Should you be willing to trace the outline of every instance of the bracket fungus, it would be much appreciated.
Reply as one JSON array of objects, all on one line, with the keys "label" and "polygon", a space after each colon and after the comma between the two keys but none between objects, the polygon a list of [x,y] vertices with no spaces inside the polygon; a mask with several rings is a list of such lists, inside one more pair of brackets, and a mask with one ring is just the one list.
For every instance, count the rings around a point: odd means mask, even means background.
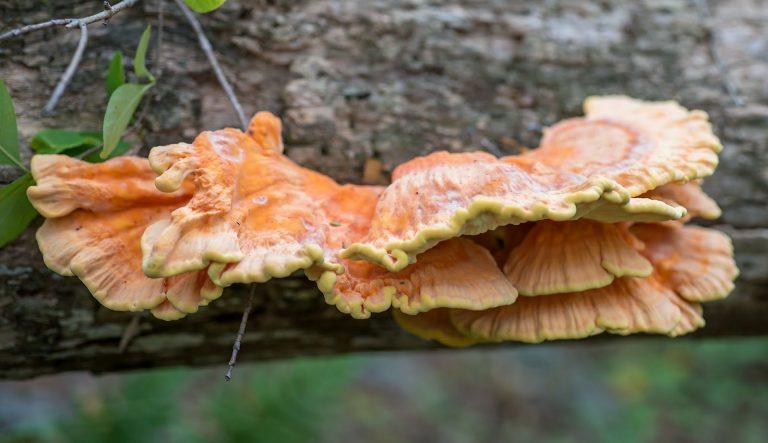
[{"label": "bracket fungus", "polygon": [[605,331],[621,334],[640,332],[681,335],[704,325],[699,303],[722,298],[730,292],[737,273],[728,236],[710,229],[683,225],[692,217],[716,218],[721,210],[700,188],[700,180],[714,172],[720,145],[702,111],[688,111],[673,102],[645,102],[624,97],[592,97],[585,102],[586,117],[564,120],[546,131],[540,147],[524,154],[499,159],[484,153],[433,153],[398,166],[388,187],[341,185],[323,175],[298,166],[283,155],[280,119],[267,112],[256,114],[245,133],[234,129],[204,132],[191,142],[153,148],[148,160],[125,156],[94,165],[61,156],[35,156],[31,169],[38,184],[27,191],[32,203],[47,219],[37,236],[47,266],[62,275],[77,275],[101,303],[113,310],[151,310],[158,318],[177,319],[220,297],[223,288],[236,283],[256,283],[302,271],[317,284],[328,303],[358,319],[391,309],[406,331],[456,347],[503,339],[529,342],[590,336]]},{"label": "bracket fungus", "polygon": [[61,155],[39,155],[32,158],[31,169],[37,185],[28,189],[29,199],[38,211],[47,219],[37,233],[37,240],[47,266],[61,275],[78,276],[97,300],[110,309],[133,311],[151,309],[157,317],[170,320],[180,318],[221,295],[223,289],[209,280],[205,272],[186,273],[162,279],[151,279],[141,272],[142,253],[139,241],[146,228],[189,200],[192,188],[187,185],[171,193],[164,193],[156,190],[153,183],[155,175],[146,160],[133,157],[119,157],[100,164],[92,164]]}]

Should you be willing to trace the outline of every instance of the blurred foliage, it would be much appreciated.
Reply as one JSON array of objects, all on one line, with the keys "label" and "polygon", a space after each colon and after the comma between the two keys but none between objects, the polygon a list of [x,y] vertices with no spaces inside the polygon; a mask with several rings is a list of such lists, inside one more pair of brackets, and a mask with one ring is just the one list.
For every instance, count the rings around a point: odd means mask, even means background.
[{"label": "blurred foliage", "polygon": [[506,350],[478,350],[406,355],[394,354],[302,360],[237,367],[233,382],[223,383],[221,370],[158,370],[99,380],[98,389],[74,399],[71,409],[53,418],[31,422],[18,422],[3,429],[0,415],[0,441],[5,442],[255,442],[448,442],[542,441],[551,442],[765,442],[768,432],[768,342],[766,338],[713,341],[623,340],[589,346],[557,345],[535,346]]}]

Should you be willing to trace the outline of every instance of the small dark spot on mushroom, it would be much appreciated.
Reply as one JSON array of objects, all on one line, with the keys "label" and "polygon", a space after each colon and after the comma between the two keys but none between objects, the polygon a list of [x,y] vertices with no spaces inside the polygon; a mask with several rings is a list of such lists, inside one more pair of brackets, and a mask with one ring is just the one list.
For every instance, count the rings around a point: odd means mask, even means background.
[{"label": "small dark spot on mushroom", "polygon": [[328,224],[333,227],[337,227],[341,226],[341,222],[337,221],[332,221]]},{"label": "small dark spot on mushroom", "polygon": [[75,231],[78,231],[82,229],[82,226],[77,226],[75,229]]}]

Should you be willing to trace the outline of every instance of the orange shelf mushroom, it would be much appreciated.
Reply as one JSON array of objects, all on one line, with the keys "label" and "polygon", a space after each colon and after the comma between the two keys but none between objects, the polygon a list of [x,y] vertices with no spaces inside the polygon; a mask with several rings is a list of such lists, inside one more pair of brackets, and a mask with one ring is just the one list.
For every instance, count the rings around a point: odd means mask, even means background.
[{"label": "orange shelf mushroom", "polygon": [[460,154],[438,153],[412,160],[395,170],[392,183],[382,195],[369,232],[363,240],[352,245],[341,253],[343,257],[370,260],[395,272],[414,262],[417,255],[441,241],[458,236],[481,233],[501,226],[548,219],[558,221],[586,218],[604,222],[631,221],[657,221],[679,219],[685,215],[683,208],[671,206],[659,199],[637,197],[667,183],[693,180],[710,175],[714,170],[721,145],[711,131],[706,114],[697,111],[689,112],[673,102],[649,103],[622,97],[592,97],[585,102],[586,117],[565,120],[546,131],[540,147],[523,156],[512,156],[498,159],[486,153]]},{"label": "orange shelf mushroom", "polygon": [[485,153],[450,154],[442,151],[399,165],[388,188],[338,184],[328,177],[296,165],[282,154],[281,121],[270,113],[257,113],[246,132],[230,129],[202,133],[192,142],[153,148],[148,159],[117,158],[95,166],[62,156],[36,156],[32,166],[37,185],[27,192],[33,204],[47,219],[37,237],[48,267],[64,275],[78,275],[102,304],[116,310],[150,309],[158,318],[175,319],[193,312],[220,296],[223,288],[236,283],[257,283],[303,270],[318,286],[328,303],[359,319],[392,308],[397,321],[409,332],[453,346],[503,340],[529,341],[585,337],[601,332],[683,334],[703,325],[699,303],[726,296],[737,273],[728,237],[704,228],[682,226],[690,217],[718,217],[720,208],[700,190],[699,181],[714,171],[720,146],[703,112],[690,112],[672,102],[652,103],[621,97],[597,97],[586,100],[586,117],[565,120],[546,131],[541,147],[526,154],[498,159]]},{"label": "orange shelf mushroom", "polygon": [[[733,260],[732,244],[727,236],[715,230],[682,225],[692,217],[717,218],[721,209],[700,189],[700,179],[712,173],[717,164],[717,153],[721,148],[702,112],[688,112],[674,103],[647,103],[622,97],[590,98],[586,103],[587,117],[562,122],[547,131],[540,147],[526,155],[502,159],[534,172],[543,171],[555,181],[564,173],[571,179],[588,179],[596,175],[611,179],[638,207],[651,208],[658,202],[687,209],[683,216],[652,221],[640,211],[628,211],[620,205],[599,205],[595,210],[577,211],[573,220],[531,220],[520,225],[501,227],[495,237],[508,240],[504,246],[490,249],[520,295],[515,303],[490,309],[442,309],[437,313],[410,316],[397,312],[395,318],[406,329],[424,338],[435,339],[451,346],[477,342],[511,340],[527,342],[580,338],[603,332],[622,334],[645,332],[673,336],[688,333],[704,325],[699,303],[723,298],[731,292],[738,271]],[[383,247],[399,255],[398,244],[390,242]],[[368,246],[353,246],[367,253],[376,249]],[[462,334],[467,341],[456,341]],[[371,253],[373,261],[381,257]]]},{"label": "orange shelf mushroom", "polygon": [[101,164],[92,164],[61,155],[41,155],[32,158],[31,169],[37,184],[28,190],[28,195],[35,208],[47,219],[37,233],[37,241],[47,266],[53,271],[66,276],[78,276],[97,300],[112,310],[138,311],[150,308],[157,317],[169,320],[180,318],[221,295],[222,288],[212,283],[205,272],[192,272],[161,279],[151,279],[141,272],[142,253],[139,241],[146,228],[189,200],[192,188],[185,186],[172,193],[159,192],[153,185],[155,175],[146,160],[133,157],[119,157]]}]

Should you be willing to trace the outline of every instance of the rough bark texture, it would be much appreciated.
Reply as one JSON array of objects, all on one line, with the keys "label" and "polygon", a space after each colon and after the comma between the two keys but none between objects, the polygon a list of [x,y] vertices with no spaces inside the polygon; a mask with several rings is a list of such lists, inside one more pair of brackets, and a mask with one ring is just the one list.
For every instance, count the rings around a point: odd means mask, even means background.
[{"label": "rough bark texture", "polygon": [[[248,114],[266,108],[284,117],[288,156],[343,181],[360,182],[366,158],[380,158],[385,172],[409,158],[439,149],[454,151],[486,149],[510,153],[537,144],[542,127],[579,112],[585,95],[623,93],[647,99],[677,99],[687,107],[707,110],[725,146],[720,167],[704,188],[724,207],[724,217],[715,226],[733,235],[741,274],[737,289],[728,300],[705,307],[708,324],[698,335],[768,334],[768,34],[768,2],[755,0],[702,1],[669,0],[581,2],[576,0],[513,2],[505,0],[379,0],[375,1],[309,0],[229,1],[221,10],[201,18]],[[242,289],[228,290],[224,297],[190,318],[169,324],[142,315],[138,335],[121,355],[117,345],[132,314],[110,312],[98,306],[77,279],[57,277],[44,267],[30,228],[18,241],[0,251],[0,377],[19,377],[75,369],[104,371],[175,364],[225,364],[243,306]],[[0,44],[0,75],[7,82],[17,104],[21,134],[26,139],[43,127],[98,129],[105,106],[103,79],[108,60],[116,48],[130,55],[146,23],[158,24],[158,0],[145,0],[104,27],[93,24],[86,57],[53,117],[41,117],[40,111],[68,61],[78,39],[78,31],[50,30]],[[401,333],[386,314],[367,321],[354,321],[324,305],[315,288],[299,277],[259,286],[255,308],[241,354],[242,360],[375,349],[419,349],[435,347]],[[190,139],[200,130],[236,125],[236,120],[193,35],[172,2],[166,1],[161,56],[150,68],[162,74],[137,143],[145,147]],[[90,15],[100,9],[101,1],[62,1],[0,0],[0,23],[3,28],[58,17]],[[11,168],[0,168],[0,184],[18,174]],[[736,89],[735,97],[725,93],[727,81]],[[719,56],[723,70],[713,61]]]}]

